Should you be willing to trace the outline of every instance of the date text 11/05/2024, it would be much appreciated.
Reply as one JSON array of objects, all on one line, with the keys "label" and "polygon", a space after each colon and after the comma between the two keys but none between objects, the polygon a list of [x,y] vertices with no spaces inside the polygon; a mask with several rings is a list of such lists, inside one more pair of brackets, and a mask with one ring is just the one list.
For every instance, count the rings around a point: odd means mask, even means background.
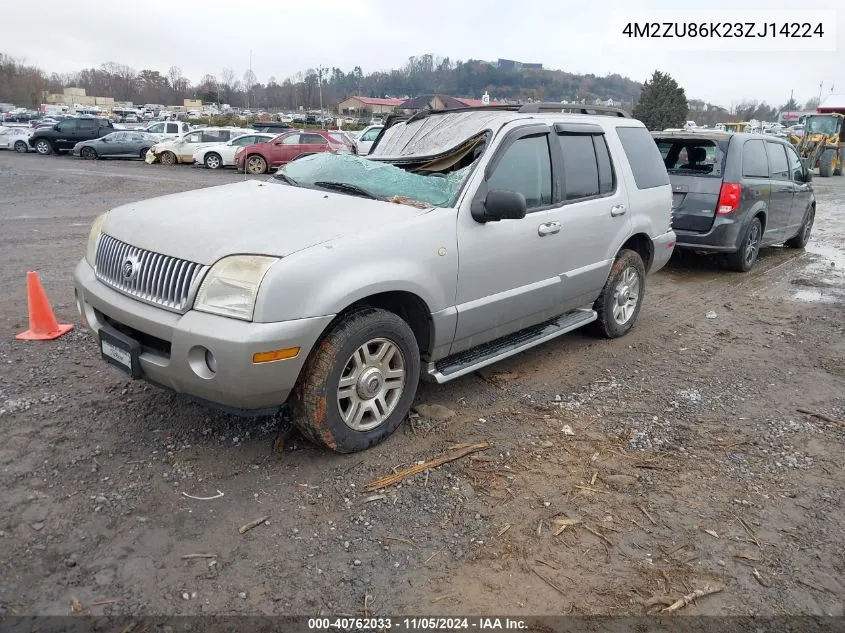
[{"label": "date text 11/05/2024", "polygon": [[789,38],[821,38],[825,35],[822,23],[794,22],[788,23],[764,22],[628,22],[622,30],[622,34],[630,38]]},{"label": "date text 11/05/2024", "polygon": [[448,618],[438,617],[384,618],[386,617],[356,618],[339,617],[339,618],[325,617],[321,618],[308,618],[308,630],[351,631],[361,631],[414,630],[450,631],[477,630],[524,630],[528,626],[525,621],[520,619],[489,617],[452,617]]}]

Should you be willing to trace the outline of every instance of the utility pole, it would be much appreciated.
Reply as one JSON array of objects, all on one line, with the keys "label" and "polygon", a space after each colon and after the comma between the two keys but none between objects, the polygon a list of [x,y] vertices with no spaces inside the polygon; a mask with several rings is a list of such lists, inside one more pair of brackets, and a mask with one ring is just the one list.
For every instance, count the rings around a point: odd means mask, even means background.
[{"label": "utility pole", "polygon": [[325,127],[324,120],[323,106],[322,95],[322,79],[323,73],[326,69],[320,65],[318,68],[319,94],[320,113],[321,119],[321,127]]}]

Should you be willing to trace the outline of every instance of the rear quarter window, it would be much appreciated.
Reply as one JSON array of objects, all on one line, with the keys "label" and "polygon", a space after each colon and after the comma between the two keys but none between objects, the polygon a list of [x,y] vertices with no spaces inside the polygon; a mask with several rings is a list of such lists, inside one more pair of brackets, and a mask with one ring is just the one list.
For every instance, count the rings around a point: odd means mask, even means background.
[{"label": "rear quarter window", "polygon": [[635,182],[638,189],[648,189],[670,184],[669,177],[660,152],[651,135],[645,127],[617,127],[616,129],[634,176]]}]

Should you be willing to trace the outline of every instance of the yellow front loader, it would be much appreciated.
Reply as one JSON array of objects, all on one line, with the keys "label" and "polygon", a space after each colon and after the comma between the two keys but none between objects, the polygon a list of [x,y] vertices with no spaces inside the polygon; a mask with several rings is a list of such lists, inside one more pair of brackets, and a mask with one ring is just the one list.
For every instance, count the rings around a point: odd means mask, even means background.
[{"label": "yellow front loader", "polygon": [[845,115],[838,113],[811,114],[805,118],[803,136],[792,135],[790,139],[800,155],[807,163],[810,168],[818,167],[820,176],[825,177],[842,175],[843,163],[843,153],[845,153]]}]

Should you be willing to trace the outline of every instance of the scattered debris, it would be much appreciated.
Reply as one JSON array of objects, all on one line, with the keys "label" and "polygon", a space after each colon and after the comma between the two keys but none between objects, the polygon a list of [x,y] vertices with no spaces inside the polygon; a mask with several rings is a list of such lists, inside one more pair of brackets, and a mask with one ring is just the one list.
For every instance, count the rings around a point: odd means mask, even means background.
[{"label": "scattered debris", "polygon": [[609,545],[613,546],[613,543],[606,537],[597,531],[593,529],[586,525],[583,525],[584,528],[591,533]]},{"label": "scattered debris", "polygon": [[706,316],[707,319],[716,319],[718,315],[717,314],[716,312],[711,310],[712,311],[708,311],[705,316]]},{"label": "scattered debris", "polygon": [[491,445],[487,442],[460,447],[456,447],[448,453],[437,458],[432,459],[422,463],[377,480],[371,483],[364,488],[365,492],[370,492],[387,487],[428,469],[437,467],[443,464],[460,459],[473,453],[489,449]]},{"label": "scattered debris", "polygon": [[266,515],[255,520],[251,521],[246,524],[241,526],[238,530],[239,533],[242,534],[264,523],[269,520],[270,516]]},{"label": "scattered debris", "polygon": [[71,598],[71,614],[85,614],[85,609],[78,599],[72,595]]},{"label": "scattered debris", "polygon": [[446,548],[441,548],[433,553],[430,557],[425,560],[424,563],[425,564],[429,563],[432,559],[445,549]]},{"label": "scattered debris", "polygon": [[552,569],[557,570],[560,568],[559,567],[553,564],[548,562],[541,559],[535,559],[537,563],[544,565],[551,568]]},{"label": "scattered debris", "polygon": [[803,408],[797,408],[796,411],[810,416],[815,417],[827,422],[835,424],[840,424],[843,423],[825,414],[811,410]]},{"label": "scattered debris", "polygon": [[381,500],[386,499],[386,495],[382,494],[378,494],[367,497],[363,501],[363,503],[368,503]]},{"label": "scattered debris", "polygon": [[569,424],[567,424],[562,427],[562,431],[564,435],[570,436],[574,436],[576,434],[575,433],[572,428]]},{"label": "scattered debris", "polygon": [[705,586],[704,588],[696,590],[682,597],[667,607],[661,610],[662,613],[676,611],[688,605],[697,599],[723,591],[725,587],[719,586],[715,587]]},{"label": "scattered debris", "polygon": [[437,422],[441,422],[446,421],[452,418],[456,415],[455,411],[438,404],[420,404],[413,408],[421,417]]},{"label": "scattered debris", "polygon": [[407,539],[390,536],[383,536],[382,538],[385,540],[390,540],[403,543],[408,545],[412,547],[414,547],[414,543],[411,541]]},{"label": "scattered debris", "polygon": [[115,604],[119,602],[119,600],[115,599],[106,599],[108,600],[103,600],[95,601],[90,604],[93,606],[101,606],[106,605]]},{"label": "scattered debris", "polygon": [[654,518],[648,513],[644,507],[640,505],[636,505],[637,509],[639,509],[654,526],[658,525]]},{"label": "scattered debris", "polygon": [[533,567],[529,567],[529,569],[547,584],[558,592],[563,595],[567,595],[565,591],[552,581],[541,574],[535,569]]},{"label": "scattered debris", "polygon": [[716,531],[709,529],[704,529],[703,531],[707,534],[719,540],[719,536]]},{"label": "scattered debris", "polygon": [[511,528],[511,523],[510,525],[509,523],[504,525],[500,531],[498,532],[497,537],[501,537],[504,534]]},{"label": "scattered debris", "polygon": [[582,523],[581,519],[553,518],[552,522],[559,527],[553,534],[554,536],[558,536],[563,533],[566,528],[572,526],[577,525]]},{"label": "scattered debris", "polygon": [[181,494],[186,497],[191,499],[203,501],[216,499],[224,496],[224,493],[217,489],[217,494],[212,496],[204,497],[194,496],[187,493],[183,491]]},{"label": "scattered debris", "polygon": [[732,555],[736,558],[743,559],[751,561],[758,562],[763,559],[754,552],[746,551],[737,551]]},{"label": "scattered debris", "polygon": [[764,579],[758,570],[755,567],[752,571],[752,574],[757,581],[764,587],[768,588],[772,585]]},{"label": "scattered debris", "polygon": [[191,554],[181,555],[181,559],[202,559],[217,558],[216,554],[195,553]]}]

